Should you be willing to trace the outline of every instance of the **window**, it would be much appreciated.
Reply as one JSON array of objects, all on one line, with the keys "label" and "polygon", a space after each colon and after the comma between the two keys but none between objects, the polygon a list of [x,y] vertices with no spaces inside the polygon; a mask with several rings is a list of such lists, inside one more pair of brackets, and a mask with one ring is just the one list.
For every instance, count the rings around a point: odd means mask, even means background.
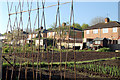
[{"label": "window", "polygon": [[49,36],[50,38],[50,34],[51,34],[49,31]]},{"label": "window", "polygon": [[100,41],[95,41],[95,44],[100,44]]},{"label": "window", "polygon": [[103,28],[103,33],[108,33],[108,28]]},{"label": "window", "polygon": [[93,32],[95,34],[99,33],[98,32],[98,29],[94,29]]},{"label": "window", "polygon": [[113,32],[117,32],[117,27],[115,27],[114,29],[113,27]]},{"label": "window", "polygon": [[89,34],[89,30],[88,31],[87,29],[86,34]]},{"label": "window", "polygon": [[55,34],[55,32],[53,32],[53,37]]}]

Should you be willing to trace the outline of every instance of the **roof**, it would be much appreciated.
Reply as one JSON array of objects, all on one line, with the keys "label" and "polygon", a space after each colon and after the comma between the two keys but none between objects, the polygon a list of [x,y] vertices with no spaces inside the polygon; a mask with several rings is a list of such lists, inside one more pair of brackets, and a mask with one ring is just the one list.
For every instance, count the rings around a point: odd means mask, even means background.
[{"label": "roof", "polygon": [[[77,31],[83,31],[77,28],[70,27],[71,30],[73,30],[73,29]],[[54,28],[53,30],[49,30],[46,32],[54,32]]]},{"label": "roof", "polygon": [[98,37],[93,40],[95,41],[101,41],[105,39],[109,40],[111,39],[105,38],[98,38]]},{"label": "roof", "polygon": [[23,31],[23,34],[28,34],[28,32]]},{"label": "roof", "polygon": [[88,30],[93,29],[105,28],[109,28],[116,27],[120,27],[120,22],[114,21],[110,21],[112,22],[104,23],[99,23],[89,27],[84,30]]},{"label": "roof", "polygon": [[72,29],[79,31],[83,31],[81,30],[76,28],[70,27],[72,30],[74,30]]},{"label": "roof", "polygon": [[54,32],[54,30],[47,30],[47,32]]}]

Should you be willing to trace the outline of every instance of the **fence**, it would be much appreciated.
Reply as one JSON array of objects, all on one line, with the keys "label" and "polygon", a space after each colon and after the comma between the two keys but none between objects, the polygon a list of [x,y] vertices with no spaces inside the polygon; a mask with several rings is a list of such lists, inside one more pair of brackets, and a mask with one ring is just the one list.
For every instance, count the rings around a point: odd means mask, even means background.
[{"label": "fence", "polygon": [[[3,62],[3,80],[55,80],[73,80],[84,78],[93,78],[98,77],[96,78],[101,78],[101,76],[104,78],[108,77],[111,78],[111,77],[119,79],[120,75],[119,76],[120,72],[119,66],[114,65],[114,63],[111,67],[112,62],[111,63],[105,62],[106,64],[102,63],[101,61],[114,60],[118,59],[120,58],[115,56],[120,56],[119,54],[114,55],[113,53],[100,53],[92,52],[84,53],[84,51],[88,51],[90,50],[86,50],[78,51],[80,50],[75,50],[75,45],[79,45],[76,43],[78,43],[82,41],[82,39],[78,39],[78,41],[74,41],[76,40],[74,27],[74,7],[73,0],[70,2],[60,3],[60,1],[58,0],[58,3],[54,5],[49,6],[45,7],[45,1],[41,0],[43,1],[41,3],[42,7],[40,7],[40,2],[36,2],[36,9],[32,9],[33,4],[31,0],[31,2],[26,2],[26,3],[28,10],[24,11],[23,12],[24,5],[24,1],[19,3],[17,7],[15,7],[15,13],[11,13],[13,4],[12,2],[10,6],[7,2],[8,8],[8,14],[9,16],[7,28],[5,36],[6,36],[5,40],[4,40],[2,52],[3,52],[2,56]],[[53,39],[49,39],[47,35],[48,35],[48,32],[46,28],[45,11],[46,8],[49,8],[54,6],[57,6],[56,21],[53,31],[55,32],[52,38]],[[60,5],[67,4],[71,2],[71,8],[70,15],[69,24],[66,28],[61,26],[60,17]],[[28,21],[26,27],[22,24],[26,23],[23,21],[25,12],[26,13],[28,13],[28,17],[26,21]],[[63,46],[64,41],[65,41],[65,45],[67,45],[67,49],[61,49],[63,48],[58,49],[57,44],[59,41],[59,46]],[[68,37],[67,35],[68,40],[63,40],[65,39],[63,33],[66,33],[64,32],[68,32]],[[30,16],[32,15],[32,11],[36,11],[36,16]],[[70,42],[70,34],[72,33],[72,40]],[[69,46],[70,48],[72,44],[73,48],[74,49],[69,49]],[[35,21],[33,22],[31,21],[34,17]],[[40,20],[40,14],[42,15],[41,19],[41,23]],[[71,25],[73,28],[72,32],[71,31]],[[27,28],[26,32],[23,28]],[[35,31],[35,26],[37,26],[37,28]],[[41,13],[40,9],[42,9]],[[36,44],[35,42],[37,42],[37,46]],[[79,44],[80,45],[82,46],[82,44]],[[29,35],[29,40],[28,38]],[[98,76],[93,76],[96,75]]]},{"label": "fence", "polygon": [[[60,16],[60,5],[71,3],[71,7],[70,22],[69,28],[68,32],[70,33],[70,27],[72,23],[74,28],[74,18],[73,5],[73,1],[71,2],[60,3],[60,1],[58,0],[58,4],[53,5],[45,7],[45,1],[42,0],[41,5],[42,3],[42,7],[40,7],[39,2],[36,3],[37,8],[36,9],[32,9],[33,3],[27,2],[28,10],[24,11],[23,12],[24,1],[22,2],[20,1],[18,5],[19,6],[15,6],[15,13],[11,13],[11,12],[13,8],[13,1],[10,6],[8,1],[7,3],[8,7],[8,13],[9,17],[6,34],[7,40],[4,44],[3,49],[4,47],[3,53],[8,53],[4,55],[3,54],[4,63],[7,62],[6,64],[8,64],[11,66],[6,66],[5,71],[5,75],[4,79],[15,79],[22,80],[20,79],[30,80],[32,75],[32,79],[46,79],[44,78],[48,75],[49,76],[49,80],[51,80],[53,75],[54,71],[58,71],[59,74],[58,77],[60,76],[60,79],[63,79],[63,75],[65,80],[66,76],[67,64],[67,60],[68,50],[67,52],[64,67],[62,64],[62,50],[60,49],[58,57],[59,58],[58,63],[59,64],[54,64],[54,62],[55,48],[56,44],[54,44],[56,40],[55,37],[57,35],[56,31],[55,33],[52,44],[50,43],[52,46],[53,47],[49,47],[49,40],[47,37],[47,32],[46,28],[45,15],[44,10],[47,8],[55,6],[59,6],[57,8],[56,18],[56,22],[54,30],[56,30],[56,27],[59,26],[58,28],[60,28],[59,32],[61,32],[62,31],[60,27],[61,27]],[[24,23],[23,19],[24,17],[24,13],[28,13],[28,18],[27,29],[25,33],[24,28],[23,22]],[[35,23],[31,22],[32,16],[31,17],[32,11],[36,11]],[[38,26],[37,33],[37,39],[33,40],[33,36],[35,31],[35,27],[36,25]],[[40,12],[40,9],[42,9],[42,10],[41,25],[39,16]],[[62,34],[59,34],[60,45],[61,47]],[[74,77],[76,80],[76,68],[74,68]],[[74,66],[76,66],[75,61],[75,50],[74,53]],[[37,40],[38,44],[36,47],[35,42],[34,44],[35,40]],[[15,19],[14,24],[13,26],[12,23],[13,18]],[[34,24],[34,28],[33,30],[31,24]],[[27,37],[30,36],[32,37],[28,40]],[[43,45],[41,45],[41,40],[43,40]],[[11,19],[11,17],[14,15],[16,16]],[[74,38],[74,46],[75,44],[75,36]],[[56,68],[53,68],[57,66],[60,66]],[[18,22],[18,18],[20,19]],[[69,45],[69,41],[68,39],[68,43]],[[19,12],[18,10],[19,8]],[[51,54],[51,58],[50,56]],[[73,30],[74,32],[74,29]],[[69,40],[69,37],[68,38]]]}]

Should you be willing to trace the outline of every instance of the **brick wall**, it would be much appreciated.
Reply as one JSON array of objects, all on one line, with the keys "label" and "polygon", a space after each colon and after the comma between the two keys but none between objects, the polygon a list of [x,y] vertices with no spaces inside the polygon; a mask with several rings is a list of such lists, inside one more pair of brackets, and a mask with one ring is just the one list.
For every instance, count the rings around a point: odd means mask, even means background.
[{"label": "brick wall", "polygon": [[86,31],[88,30],[84,30],[84,38],[89,38],[93,39],[97,37],[100,38],[107,38],[115,40],[117,40],[120,35],[119,32],[120,34],[120,28],[117,27],[117,32],[113,32],[113,28],[108,28],[108,33],[103,33],[103,29],[98,29],[98,33],[96,34],[93,33],[93,29],[91,30],[89,30],[89,34],[86,34]]},{"label": "brick wall", "polygon": [[[80,39],[82,39],[82,32],[80,31],[75,31],[75,37],[75,38]],[[74,36],[71,36],[70,34],[70,38],[74,38]]]},{"label": "brick wall", "polygon": [[[75,34],[75,38],[77,38],[78,39],[82,39],[82,32],[80,31],[75,31],[76,35]],[[53,38],[53,32],[48,32],[47,34],[47,38]],[[68,39],[68,33],[68,31],[64,37],[65,40],[69,40]],[[60,37],[57,33],[55,37],[57,39],[59,39]],[[70,36],[69,38],[74,38],[73,36]]]}]

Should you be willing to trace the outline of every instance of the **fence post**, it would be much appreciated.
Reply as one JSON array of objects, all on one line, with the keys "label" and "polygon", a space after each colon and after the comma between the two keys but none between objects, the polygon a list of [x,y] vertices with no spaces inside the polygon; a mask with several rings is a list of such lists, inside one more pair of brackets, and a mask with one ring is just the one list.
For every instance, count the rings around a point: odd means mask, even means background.
[{"label": "fence post", "polygon": [[2,42],[0,40],[0,80],[2,79]]}]

